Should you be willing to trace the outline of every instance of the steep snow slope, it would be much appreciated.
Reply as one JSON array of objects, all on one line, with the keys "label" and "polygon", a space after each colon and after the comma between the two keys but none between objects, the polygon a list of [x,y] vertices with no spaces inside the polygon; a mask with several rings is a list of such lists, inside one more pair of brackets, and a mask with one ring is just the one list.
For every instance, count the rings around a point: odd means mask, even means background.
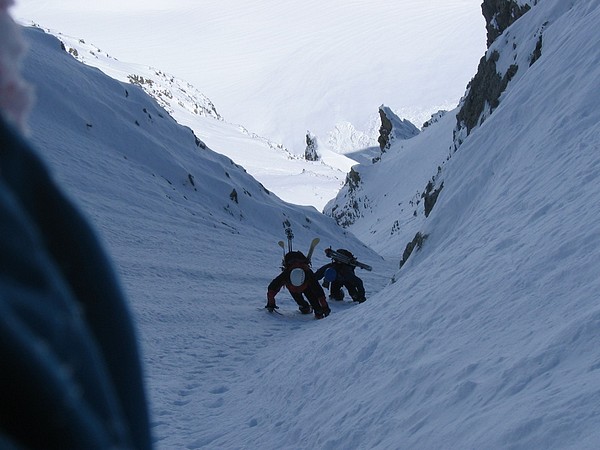
[{"label": "steep snow slope", "polygon": [[[600,0],[543,0],[509,29],[526,48],[545,22],[542,56],[512,81],[498,106],[441,168],[444,187],[430,216],[418,228],[430,237],[401,270],[393,271],[362,247],[352,248],[376,267],[373,273],[362,272],[369,290],[369,301],[357,306],[333,303],[334,313],[323,321],[305,321],[291,314],[293,308],[284,291],[278,297],[286,317],[271,316],[259,310],[265,286],[277,270],[279,255],[267,250],[280,235],[283,210],[296,225],[299,244],[318,233],[335,245],[356,246],[350,236],[336,238],[336,228],[309,209],[288,209],[270,197],[240,171],[229,175],[257,201],[248,209],[228,203],[230,183],[216,176],[214,189],[203,186],[197,198],[183,183],[190,172],[199,181],[210,164],[190,156],[200,151],[181,144],[181,153],[150,152],[148,161],[120,147],[117,159],[112,146],[94,145],[111,137],[86,138],[86,133],[104,129],[121,134],[134,149],[136,130],[147,130],[147,142],[162,142],[165,133],[185,136],[190,132],[165,129],[156,136],[144,121],[153,103],[134,94],[124,95],[125,86],[92,74],[50,50],[28,64],[29,77],[50,83],[56,99],[42,103],[34,116],[34,139],[46,153],[60,177],[95,220],[116,257],[142,333],[152,399],[154,433],[158,448],[595,448],[600,440],[597,421],[600,414],[598,271],[600,264],[600,191],[597,186],[600,175],[599,43]],[[452,137],[440,130],[452,128],[443,119],[419,137],[443,149]],[[438,162],[423,174],[425,180],[436,174]],[[229,161],[213,155],[223,173]],[[373,225],[381,197],[373,198]],[[395,271],[395,282],[376,294]],[[76,79],[61,91],[71,70]],[[390,187],[400,174],[389,169]],[[127,98],[134,103],[133,111],[123,107]]]},{"label": "steep snow slope", "polygon": [[[309,207],[298,207],[282,202],[227,158],[204,148],[189,129],[183,128],[139,88],[121,83],[79,63],[61,49],[59,41],[37,29],[26,29],[30,51],[25,63],[25,76],[35,86],[37,101],[30,120],[31,138],[67,190],[91,218],[114,257],[132,306],[140,332],[152,408],[154,433],[159,448],[185,448],[201,433],[215,431],[214,414],[219,414],[221,397],[241,381],[254,377],[248,361],[263,359],[259,355],[275,332],[283,338],[312,329],[312,321],[294,324],[295,304],[285,291],[278,296],[278,303],[292,321],[275,321],[263,310],[267,284],[278,272],[282,253],[276,242],[284,237],[284,224],[290,223],[294,231],[296,249],[304,249],[315,235],[323,239],[313,259],[316,267],[327,262],[321,250],[326,246],[349,247],[378,270],[365,276],[368,296],[385,285],[391,274],[391,267],[332,221]],[[349,305],[336,304],[332,316],[343,313]],[[235,188],[238,202],[230,197]]]},{"label": "steep snow slope", "polygon": [[[309,207],[294,206],[283,202],[248,175],[244,169],[227,158],[213,152],[194,136],[191,130],[178,124],[160,107],[137,87],[121,83],[78,63],[62,50],[58,41],[38,29],[26,29],[26,35],[33,43],[26,62],[25,77],[32,80],[36,93],[36,106],[32,116],[32,139],[50,160],[68,188],[86,194],[77,199],[92,211],[121,205],[126,216],[133,212],[124,206],[140,196],[146,204],[137,206],[150,215],[165,218],[160,212],[166,203],[185,218],[212,229],[224,230],[234,238],[244,229],[257,230],[263,233],[264,244],[273,245],[283,234],[284,221],[292,223],[299,241],[309,240],[316,235],[335,241],[340,234],[354,247],[366,248],[336,226],[334,222]],[[232,194],[235,189],[237,202]],[[181,220],[172,216],[169,220]]]},{"label": "steep snow slope", "polygon": [[[403,430],[377,440],[359,439],[365,447],[442,448],[596,448],[600,439],[598,424],[600,385],[598,381],[600,309],[598,302],[600,255],[600,188],[600,114],[597,107],[600,96],[600,37],[595,30],[600,17],[600,3],[596,0],[570,2],[542,0],[491,46],[501,52],[501,59],[521,62],[519,71],[502,97],[499,107],[469,136],[440,172],[445,185],[429,218],[414,228],[428,235],[421,252],[416,252],[394,278],[398,281],[376,298],[395,328],[371,329],[369,336],[361,335],[362,348],[373,350],[361,362],[371,389],[353,400],[355,415],[346,426]],[[369,171],[362,195],[372,195],[370,210],[351,227],[364,238],[372,225],[377,233],[384,233],[390,222],[378,226],[371,218],[388,215],[389,202]],[[542,56],[532,65],[524,64],[543,32]],[[405,178],[408,169],[402,164],[378,168],[381,178],[397,169],[398,178]],[[397,367],[389,383],[373,384],[388,367]],[[357,361],[338,362],[329,370],[344,374]],[[383,313],[369,311],[368,320],[383,323]],[[381,342],[392,335],[397,343],[383,346]],[[396,201],[406,201],[409,197],[398,194]]]}]

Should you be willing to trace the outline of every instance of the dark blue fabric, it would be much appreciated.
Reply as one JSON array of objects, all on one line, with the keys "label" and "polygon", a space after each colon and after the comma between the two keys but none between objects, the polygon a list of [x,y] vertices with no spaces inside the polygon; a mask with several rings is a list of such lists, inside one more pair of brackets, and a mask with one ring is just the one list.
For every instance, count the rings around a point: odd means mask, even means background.
[{"label": "dark blue fabric", "polygon": [[351,296],[356,298],[363,299],[365,295],[365,290],[362,280],[355,273],[355,269],[353,266],[339,262],[334,261],[323,266],[315,272],[315,277],[319,280],[324,278],[327,271],[331,269],[335,271],[335,280],[326,280],[331,282],[330,292],[333,296],[337,295],[342,287],[346,287],[346,288]]},{"label": "dark blue fabric", "polygon": [[130,314],[112,268],[93,231],[52,180],[44,166],[25,141],[0,118],[0,443],[10,443],[17,448],[64,449],[151,448],[147,406],[139,354]]},{"label": "dark blue fabric", "polygon": [[324,277],[325,281],[331,282],[335,281],[337,277],[337,273],[335,269],[332,267],[330,267],[326,269],[324,273]]}]

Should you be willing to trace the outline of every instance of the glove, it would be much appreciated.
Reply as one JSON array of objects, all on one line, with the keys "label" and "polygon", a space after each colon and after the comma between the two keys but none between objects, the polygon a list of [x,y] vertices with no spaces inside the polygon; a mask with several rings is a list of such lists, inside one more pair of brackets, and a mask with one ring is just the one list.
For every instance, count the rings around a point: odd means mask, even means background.
[{"label": "glove", "polygon": [[324,317],[326,317],[330,314],[331,310],[327,302],[324,297],[320,299],[319,300],[319,305],[320,303],[322,313]]},{"label": "glove", "polygon": [[267,293],[267,304],[265,307],[269,312],[273,312],[276,309],[278,309],[277,305],[276,307],[275,296],[276,292],[271,290],[270,289]]},{"label": "glove", "polygon": [[275,309],[279,309],[279,307],[274,304],[267,304],[265,307],[269,312],[273,312]]},{"label": "glove", "polygon": [[356,296],[352,296],[353,301],[355,302],[362,303],[366,301],[366,299],[364,295],[354,295]]}]

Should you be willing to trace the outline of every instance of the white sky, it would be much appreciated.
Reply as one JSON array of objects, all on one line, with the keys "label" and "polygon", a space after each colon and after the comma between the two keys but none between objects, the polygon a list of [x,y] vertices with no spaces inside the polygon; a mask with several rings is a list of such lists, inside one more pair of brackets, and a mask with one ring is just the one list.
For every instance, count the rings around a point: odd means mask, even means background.
[{"label": "white sky", "polygon": [[121,61],[152,65],[189,82],[210,98],[226,119],[283,144],[298,154],[305,147],[304,134],[309,130],[327,141],[327,135],[338,122],[348,121],[364,132],[378,129],[377,108],[386,104],[419,126],[435,111],[455,107],[485,50],[485,29],[479,0],[377,1],[306,0],[276,1],[176,1],[167,3],[142,0],[119,2],[65,0],[60,2],[31,0],[18,2],[13,12],[18,19],[36,21],[43,27],[59,30],[92,43]]}]

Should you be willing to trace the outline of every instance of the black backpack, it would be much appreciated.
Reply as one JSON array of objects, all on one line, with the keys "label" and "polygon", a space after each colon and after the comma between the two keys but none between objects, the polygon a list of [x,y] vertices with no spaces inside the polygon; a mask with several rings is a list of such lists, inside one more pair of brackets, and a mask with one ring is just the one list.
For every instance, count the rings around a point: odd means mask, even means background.
[{"label": "black backpack", "polygon": [[352,259],[354,259],[355,258],[353,254],[348,250],[344,249],[337,249],[336,251],[341,254],[347,256]]},{"label": "black backpack", "polygon": [[284,257],[284,266],[287,268],[294,266],[298,267],[304,265],[308,266],[309,262],[306,256],[302,252],[298,251],[289,251]]}]

